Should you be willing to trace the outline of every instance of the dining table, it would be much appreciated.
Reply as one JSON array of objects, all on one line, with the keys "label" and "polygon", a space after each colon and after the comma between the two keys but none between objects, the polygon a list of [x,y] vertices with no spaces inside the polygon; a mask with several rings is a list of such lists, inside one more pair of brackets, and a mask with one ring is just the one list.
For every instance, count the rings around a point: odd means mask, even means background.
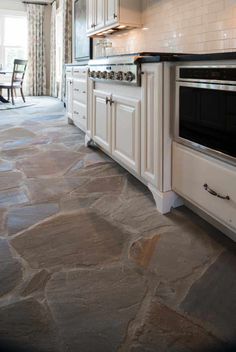
[{"label": "dining table", "polygon": [[[2,93],[0,89],[0,102],[5,103],[9,103],[9,101],[2,96]],[[0,76],[3,75],[5,75],[10,73],[12,73],[7,70],[0,69]],[[1,81],[1,76],[0,79]]]}]

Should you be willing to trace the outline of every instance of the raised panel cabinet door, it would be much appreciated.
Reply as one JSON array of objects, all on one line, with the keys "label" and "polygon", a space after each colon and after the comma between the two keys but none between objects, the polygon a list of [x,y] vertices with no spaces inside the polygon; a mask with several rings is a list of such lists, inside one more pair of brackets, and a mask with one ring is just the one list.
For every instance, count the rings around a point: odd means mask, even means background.
[{"label": "raised panel cabinet door", "polygon": [[112,155],[119,161],[138,174],[140,174],[140,101],[137,99],[133,99],[115,95],[112,98],[113,102],[112,107]]},{"label": "raised panel cabinet door", "polygon": [[97,30],[105,26],[105,0],[95,0],[96,5],[95,8],[95,28],[93,29]]},{"label": "raised panel cabinet door", "polygon": [[108,93],[102,92],[94,89],[93,100],[93,138],[96,143],[102,148],[106,151],[110,153],[111,151],[111,113],[110,104],[107,102],[110,97]]},{"label": "raised panel cabinet door", "polygon": [[66,103],[67,117],[71,119],[73,118],[73,82],[71,76],[70,78],[66,78]]},{"label": "raised panel cabinet door", "polygon": [[108,26],[118,22],[119,20],[119,0],[105,0],[105,25]]},{"label": "raised panel cabinet door", "polygon": [[147,181],[159,189],[161,189],[162,167],[162,94],[162,74],[159,70],[158,65],[147,64],[142,66],[142,101],[141,124],[141,176]]},{"label": "raised panel cabinet door", "polygon": [[87,0],[86,9],[86,14],[87,28],[87,32],[91,32],[94,31],[95,25],[95,18],[96,4],[96,0]]}]

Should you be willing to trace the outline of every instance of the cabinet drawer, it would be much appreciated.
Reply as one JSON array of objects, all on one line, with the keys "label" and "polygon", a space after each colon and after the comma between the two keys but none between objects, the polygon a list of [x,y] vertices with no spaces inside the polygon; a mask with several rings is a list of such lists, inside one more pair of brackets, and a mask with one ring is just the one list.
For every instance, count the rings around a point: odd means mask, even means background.
[{"label": "cabinet drawer", "polygon": [[87,102],[87,86],[86,82],[79,80],[74,80],[73,85],[73,99],[84,104],[88,103]]},{"label": "cabinet drawer", "polygon": [[76,78],[81,78],[86,79],[87,75],[87,67],[83,67],[84,66],[80,67],[74,67],[73,70],[73,76]]},{"label": "cabinet drawer", "polygon": [[188,200],[198,206],[211,216],[225,225],[234,231],[236,230],[236,168],[232,166],[178,144],[174,142],[173,149],[173,162],[172,181],[174,190]]},{"label": "cabinet drawer", "polygon": [[83,130],[86,131],[87,123],[87,110],[85,105],[74,101],[73,104],[73,118],[74,124]]}]

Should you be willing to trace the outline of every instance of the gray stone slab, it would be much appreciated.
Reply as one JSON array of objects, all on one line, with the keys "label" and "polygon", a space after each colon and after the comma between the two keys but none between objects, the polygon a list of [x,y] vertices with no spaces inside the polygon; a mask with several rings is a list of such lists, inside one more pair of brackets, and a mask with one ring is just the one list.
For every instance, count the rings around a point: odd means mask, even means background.
[{"label": "gray stone slab", "polygon": [[142,238],[132,245],[130,251],[130,258],[148,271],[156,275],[158,282],[157,295],[164,303],[177,308],[185,296],[192,285],[212,263],[222,250],[221,246],[199,229],[193,227],[188,230],[173,229],[164,233],[158,233],[152,237],[144,239]]},{"label": "gray stone slab", "polygon": [[0,131],[0,142],[4,142],[24,139],[27,138],[31,138],[35,137],[35,134],[32,132],[24,128],[20,127],[15,127]]},{"label": "gray stone slab", "polygon": [[15,346],[17,351],[20,351],[25,348],[30,351],[39,352],[58,352],[59,350],[55,334],[54,326],[50,319],[49,312],[46,308],[35,300],[31,299],[27,299],[0,308],[0,333],[1,339],[11,343]]},{"label": "gray stone slab", "polygon": [[15,209],[9,210],[7,217],[7,226],[9,235],[15,234],[20,231],[40,222],[42,220],[55,214],[59,211],[59,206],[56,204],[40,204],[36,205],[30,205],[23,207]]},{"label": "gray stone slab", "polygon": [[219,337],[228,341],[229,342],[236,342],[236,280],[236,255],[235,251],[225,251],[218,259],[206,272],[191,288],[186,298],[180,307],[182,311],[202,321],[203,324],[208,324],[211,328]]},{"label": "gray stone slab", "polygon": [[14,188],[16,188],[22,185],[22,175],[20,172],[16,172],[12,171],[14,172],[0,172],[0,191],[8,190]]},{"label": "gray stone slab", "polygon": [[40,150],[36,147],[32,146],[27,148],[28,147],[22,148],[12,149],[1,151],[2,156],[10,160],[16,160],[23,159],[23,158],[37,154],[39,151]]},{"label": "gray stone slab", "polygon": [[147,310],[144,317],[133,324],[133,329],[130,329],[129,337],[120,350],[120,352],[142,352],[146,351],[151,352],[193,352],[226,351],[227,345],[225,345],[219,340],[213,336],[212,336],[199,326],[194,324],[183,316],[153,300]]},{"label": "gray stone slab", "polygon": [[22,279],[22,271],[20,263],[12,256],[9,246],[6,240],[4,240],[0,239],[0,297],[10,292],[19,284],[21,279]]},{"label": "gray stone slab", "polygon": [[123,267],[104,268],[100,270],[85,270],[55,274],[53,278],[48,284],[46,290],[47,299],[58,326],[61,335],[63,336],[64,342],[70,352],[75,352],[79,351],[88,352],[112,352],[117,351],[125,336],[129,323],[135,316],[146,291],[146,287],[143,278],[133,271],[127,268]]},{"label": "gray stone slab", "polygon": [[47,270],[41,270],[41,271],[35,274],[24,286],[21,291],[21,296],[28,296],[37,293],[39,293],[44,290],[45,286],[49,279],[50,279],[51,275]]},{"label": "gray stone slab", "polygon": [[31,267],[36,269],[41,268],[47,268],[59,266],[66,267],[75,268],[79,266],[83,266],[102,265],[106,263],[116,262],[120,260],[127,235],[111,224],[91,211],[82,211],[74,214],[62,214],[40,224],[33,228],[26,231],[11,241],[12,244],[19,254],[29,263]]},{"label": "gray stone slab", "polygon": [[24,204],[30,201],[27,194],[25,190],[20,188],[15,188],[13,189],[0,192],[0,207],[6,207],[14,205]]},{"label": "gray stone slab", "polygon": [[30,157],[17,162],[17,168],[23,171],[27,177],[35,177],[53,175],[63,175],[71,165],[77,161],[81,156],[79,153],[74,152],[70,151],[56,150],[41,152],[37,154],[37,161],[34,157]]},{"label": "gray stone slab", "polygon": [[13,166],[12,162],[10,162],[6,160],[0,159],[0,172],[3,172],[12,171],[13,167]]}]

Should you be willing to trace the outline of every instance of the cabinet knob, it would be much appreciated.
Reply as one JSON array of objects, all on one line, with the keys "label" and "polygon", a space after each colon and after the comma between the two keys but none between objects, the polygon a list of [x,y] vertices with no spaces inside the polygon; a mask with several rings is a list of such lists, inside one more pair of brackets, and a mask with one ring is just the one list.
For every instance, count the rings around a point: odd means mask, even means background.
[{"label": "cabinet knob", "polygon": [[113,17],[115,19],[118,17],[114,12]]}]

